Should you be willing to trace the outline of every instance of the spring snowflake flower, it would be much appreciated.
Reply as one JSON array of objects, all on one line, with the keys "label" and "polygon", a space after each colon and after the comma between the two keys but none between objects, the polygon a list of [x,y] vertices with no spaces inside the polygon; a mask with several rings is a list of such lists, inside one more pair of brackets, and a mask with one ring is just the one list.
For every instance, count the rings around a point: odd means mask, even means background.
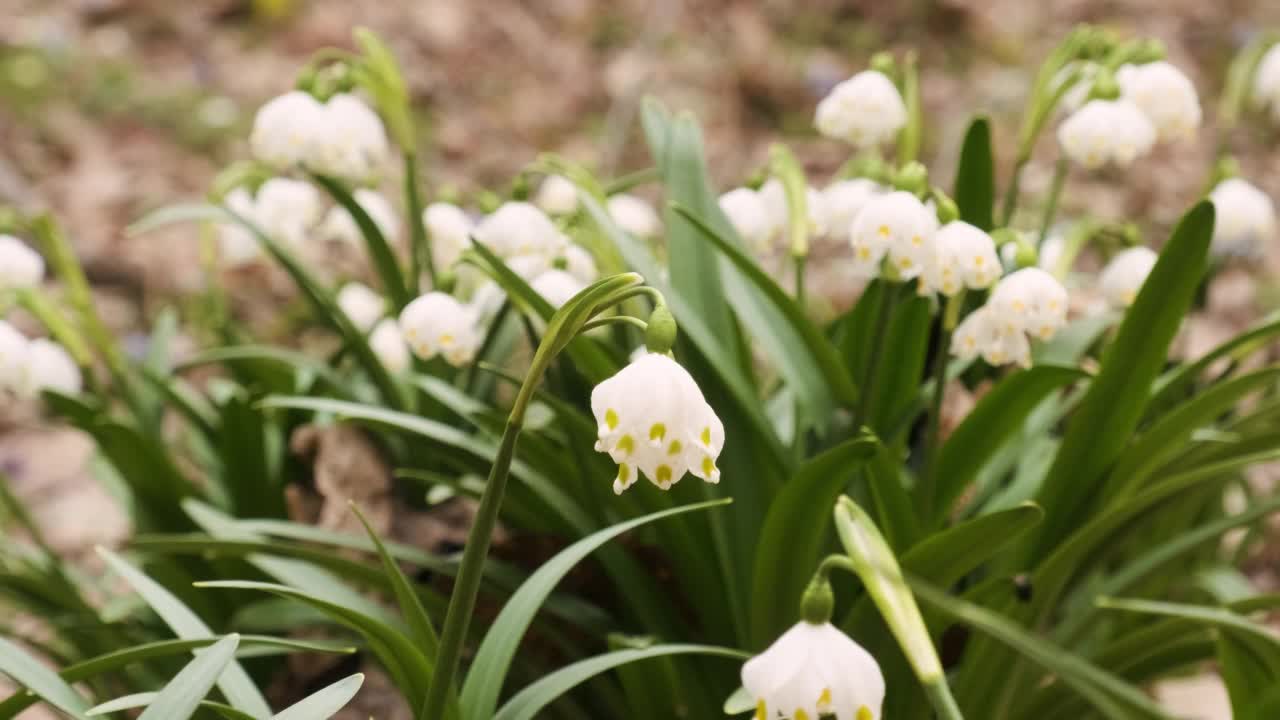
[{"label": "spring snowflake flower", "polygon": [[[217,232],[220,258],[224,264],[234,267],[249,264],[261,256],[261,249],[253,235],[237,222],[218,223]],[[254,200],[246,188],[238,187],[226,195],[223,201],[225,207],[240,216],[252,219],[255,209]]]},{"label": "spring snowflake flower", "polygon": [[950,352],[965,361],[981,355],[988,364],[996,366],[1012,363],[1028,368],[1031,362],[1029,341],[1025,333],[998,322],[992,309],[987,305],[969,314],[954,331]]},{"label": "spring snowflake flower", "polygon": [[821,191],[826,224],[830,233],[844,240],[850,234],[853,222],[860,211],[874,198],[884,193],[885,189],[873,181],[863,178],[836,181]]},{"label": "spring snowflake flower", "polygon": [[258,160],[280,172],[298,168],[308,164],[315,157],[322,139],[321,131],[326,120],[324,106],[310,94],[300,91],[291,91],[275,98],[263,105],[256,114],[250,138],[251,153]]},{"label": "spring snowflake flower", "polygon": [[[375,224],[389,243],[393,243],[399,232],[399,217],[388,199],[377,191],[361,188],[353,192],[353,198]],[[335,205],[326,214],[320,226],[321,235],[325,238],[347,244],[358,246],[364,242],[363,235],[351,214],[343,206]]]},{"label": "spring snowflake flower", "polygon": [[688,472],[708,482],[719,483],[720,473],[716,462],[724,443],[724,427],[688,371],[665,354],[646,353],[594,388],[591,399],[592,410],[598,425],[597,450],[608,453],[618,465],[618,473],[613,485],[614,492],[620,494],[634,483],[640,472],[661,489],[667,490]]},{"label": "spring snowflake flower", "polygon": [[571,244],[564,248],[562,258],[567,272],[582,283],[588,284],[598,279],[599,273],[592,254],[580,245]]},{"label": "spring snowflake flower", "polygon": [[82,377],[80,369],[64,347],[56,342],[42,338],[29,341],[25,357],[26,365],[24,394],[34,396],[45,390],[51,390],[66,394],[76,394],[82,389]]},{"label": "spring snowflake flower", "polygon": [[1121,97],[1135,104],[1155,127],[1158,140],[1163,142],[1188,139],[1201,124],[1202,112],[1195,86],[1184,73],[1168,62],[1158,61],[1140,65],[1124,65],[1116,72],[1116,80],[1120,87]]},{"label": "spring snowflake flower", "polygon": [[1270,48],[1260,60],[1254,75],[1252,93],[1255,104],[1262,109],[1269,109],[1274,120],[1280,121],[1280,42]]},{"label": "spring snowflake flower", "polygon": [[933,252],[925,258],[920,284],[921,295],[938,292],[950,298],[964,289],[984,289],[989,287],[1000,277],[1002,270],[993,238],[980,229],[962,221],[954,221],[940,228],[934,235]]},{"label": "spring snowflake flower", "polygon": [[567,240],[547,215],[532,204],[516,201],[505,203],[492,213],[481,220],[473,234],[476,239],[505,260],[521,257],[531,257],[544,261],[548,267],[561,255],[567,244]]},{"label": "spring snowflake flower", "polygon": [[[771,177],[759,190],[759,196],[768,214],[770,226],[770,239],[787,232],[790,216],[785,189],[780,180]],[[811,187],[806,187],[806,209],[810,232],[816,236],[825,235],[829,230],[823,194]]]},{"label": "spring snowflake flower", "polygon": [[1125,250],[1116,255],[1101,273],[1099,279],[1101,289],[1108,303],[1114,308],[1123,309],[1132,304],[1155,264],[1158,256],[1154,251],[1145,247],[1134,247]]},{"label": "spring snowflake flower", "polygon": [[662,231],[662,222],[654,208],[645,199],[624,192],[608,197],[607,209],[614,222],[623,230],[636,237],[647,238],[657,236]]},{"label": "spring snowflake flower", "polygon": [[416,355],[426,361],[440,354],[450,364],[456,367],[469,363],[474,357],[482,341],[477,315],[471,307],[463,304],[448,294],[437,292],[430,292],[414,300],[405,307],[399,318],[400,329],[408,346]]},{"label": "spring snowflake flower", "polygon": [[293,247],[301,246],[320,217],[321,205],[319,194],[315,187],[306,182],[284,178],[272,178],[261,185],[254,199],[254,205],[250,218],[268,235],[286,245]]},{"label": "spring snowflake flower", "polygon": [[555,308],[560,308],[579,292],[587,286],[571,273],[557,269],[550,269],[537,276],[531,283],[531,288],[550,303]]},{"label": "spring snowflake flower", "polygon": [[27,355],[29,351],[29,342],[23,334],[7,322],[0,320],[0,396],[8,394],[21,394],[28,385],[27,377],[28,369]]},{"label": "spring snowflake flower", "polygon": [[1276,215],[1274,205],[1270,197],[1260,189],[1242,178],[1230,178],[1218,183],[1209,196],[1216,209],[1216,219],[1213,236],[1213,248],[1216,254],[1255,257],[1276,234]]},{"label": "spring snowflake flower", "polygon": [[837,85],[817,106],[815,124],[820,133],[828,137],[844,141],[860,149],[884,145],[892,141],[907,122],[907,110],[901,94],[891,80],[881,72],[868,69]]},{"label": "spring snowflake flower", "polygon": [[42,282],[45,271],[45,264],[42,257],[16,237],[0,234],[0,289],[29,288],[38,286]]},{"label": "spring snowflake flower", "polygon": [[1066,242],[1062,233],[1051,233],[1040,246],[1038,253],[1037,266],[1052,273],[1056,268],[1065,248]]},{"label": "spring snowflake flower", "polygon": [[385,298],[365,285],[358,282],[351,282],[344,285],[337,294],[337,304],[359,330],[366,332],[377,324],[386,314],[387,304]]},{"label": "spring snowflake flower", "polygon": [[1067,291],[1053,275],[1039,268],[1031,267],[1015,271],[1001,280],[992,292],[987,304],[993,311],[993,318],[1006,329],[1017,330],[1046,341],[1051,339],[1066,323],[1068,299]]},{"label": "spring snowflake flower", "polygon": [[450,203],[438,202],[428,205],[423,212],[423,223],[430,238],[432,259],[437,270],[451,269],[471,243],[470,237],[474,224],[469,216],[458,206]]},{"label": "spring snowflake flower", "polygon": [[758,193],[750,188],[742,187],[730,191],[720,196],[719,206],[737,233],[748,247],[757,252],[762,252],[769,247],[776,229],[766,206]]},{"label": "spring snowflake flower", "polygon": [[566,177],[559,175],[550,175],[545,178],[539,186],[534,202],[536,206],[545,212],[552,215],[569,215],[578,209],[578,194],[576,185]]},{"label": "spring snowflake flower", "polygon": [[900,279],[909,280],[922,274],[925,260],[933,254],[933,238],[937,228],[936,214],[912,194],[904,191],[895,191],[869,201],[855,218],[851,231],[851,243],[854,253],[854,272],[862,277],[872,277],[878,274],[881,261],[887,256]]},{"label": "spring snowflake flower", "polygon": [[755,720],[815,720],[829,716],[842,720],[880,720],[885,691],[884,677],[876,660],[856,642],[829,623],[813,624],[802,620],[785,633],[766,650],[745,663],[740,674],[743,687],[756,703]]},{"label": "spring snowflake flower", "polygon": [[356,96],[348,94],[336,94],[324,105],[319,135],[314,153],[306,160],[308,168],[318,173],[338,178],[357,185],[370,183],[380,177],[389,162],[389,144],[384,126],[376,112]]},{"label": "spring snowflake flower", "polygon": [[476,288],[470,297],[467,306],[482,325],[488,324],[494,317],[507,299],[507,295],[496,282],[488,281]]},{"label": "spring snowflake flower", "polygon": [[1096,169],[1108,164],[1126,167],[1139,157],[1149,153],[1157,137],[1156,128],[1136,104],[1126,99],[1108,100],[1095,99],[1088,102],[1064,121],[1058,128],[1058,140],[1063,150],[1072,160],[1088,169]]},{"label": "spring snowflake flower", "polygon": [[385,318],[378,323],[369,336],[368,341],[370,348],[380,361],[390,372],[398,374],[408,369],[410,362],[409,350],[397,322],[391,318]]}]

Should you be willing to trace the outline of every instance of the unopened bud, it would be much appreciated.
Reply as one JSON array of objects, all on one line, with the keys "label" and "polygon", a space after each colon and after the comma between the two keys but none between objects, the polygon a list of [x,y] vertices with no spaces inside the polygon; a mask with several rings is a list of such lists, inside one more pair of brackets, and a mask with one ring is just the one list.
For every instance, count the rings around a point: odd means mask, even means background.
[{"label": "unopened bud", "polygon": [[664,354],[670,352],[675,343],[678,333],[678,327],[674,317],[665,305],[658,305],[651,314],[648,320],[645,340],[647,348],[650,352]]}]

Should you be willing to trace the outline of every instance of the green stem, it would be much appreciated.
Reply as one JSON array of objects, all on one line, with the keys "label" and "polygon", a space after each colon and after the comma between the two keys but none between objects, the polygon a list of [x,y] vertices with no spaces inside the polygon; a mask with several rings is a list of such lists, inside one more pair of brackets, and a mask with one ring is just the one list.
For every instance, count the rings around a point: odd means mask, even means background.
[{"label": "green stem", "polygon": [[474,361],[468,370],[464,386],[468,396],[473,393],[478,375],[479,368],[492,349],[512,307],[510,301],[506,299],[493,317],[485,337],[475,357]]},{"label": "green stem", "polygon": [[1037,245],[1037,249],[1042,246],[1049,232],[1056,215],[1060,198],[1068,170],[1068,159],[1064,156],[1060,156],[1057,160],[1048,198],[1041,224]]},{"label": "green stem", "polygon": [[616,315],[597,318],[584,324],[582,330],[584,332],[600,327],[616,324],[628,325],[639,328],[642,332],[648,330],[648,324],[644,321],[634,317],[625,315]]},{"label": "green stem", "polygon": [[87,371],[92,365],[93,359],[91,350],[73,324],[49,300],[42,292],[33,288],[24,288],[19,290],[17,296],[19,304],[36,318],[47,330],[54,339],[64,346],[80,368]]},{"label": "green stem", "polygon": [[951,692],[944,675],[939,675],[934,681],[923,684],[926,694],[935,711],[938,720],[963,720],[963,716]]},{"label": "green stem", "polygon": [[806,256],[802,255],[793,256],[795,272],[795,296],[796,302],[803,313],[805,308],[805,282]]},{"label": "green stem", "polygon": [[659,180],[661,175],[657,167],[650,167],[621,176],[606,183],[603,189],[606,196],[628,191],[635,187]]},{"label": "green stem", "polygon": [[404,156],[405,187],[406,205],[411,233],[410,262],[410,277],[407,282],[408,287],[412,294],[417,295],[420,287],[421,275],[424,270],[429,278],[433,289],[438,289],[438,281],[430,247],[430,241],[424,224],[422,200],[418,185],[416,154],[407,151]]},{"label": "green stem", "polygon": [[882,351],[882,347],[897,297],[897,288],[886,281],[877,312],[876,321],[867,363],[858,388],[860,395],[859,402],[854,417],[854,428],[860,427],[865,423],[873,405],[875,394],[874,380],[878,372]]},{"label": "green stem", "polygon": [[1012,219],[1015,210],[1020,188],[1020,182],[1022,173],[1030,159],[1029,155],[1019,155],[1016,161],[1010,179],[1003,202],[1000,226],[1007,227]]},{"label": "green stem", "polygon": [[936,465],[939,447],[942,410],[945,397],[946,373],[952,334],[956,325],[960,308],[963,302],[963,293],[947,299],[942,319],[939,337],[934,356],[933,378],[934,386],[924,448],[925,455],[920,482],[920,500],[923,516],[927,522],[932,521]]}]

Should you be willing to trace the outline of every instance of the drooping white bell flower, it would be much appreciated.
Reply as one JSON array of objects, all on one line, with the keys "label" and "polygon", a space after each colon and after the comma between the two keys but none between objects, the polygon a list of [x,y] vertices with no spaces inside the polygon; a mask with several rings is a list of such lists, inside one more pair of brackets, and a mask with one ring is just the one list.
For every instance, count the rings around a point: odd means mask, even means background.
[{"label": "drooping white bell flower", "polygon": [[1132,304],[1155,264],[1159,256],[1149,248],[1140,246],[1127,249],[1117,254],[1108,264],[1099,276],[1099,281],[1104,297],[1111,306],[1118,309],[1126,308]]},{"label": "drooping white bell flower", "polygon": [[423,222],[430,239],[433,264],[437,270],[446,270],[453,267],[466,249],[471,245],[471,233],[475,225],[469,216],[458,206],[450,203],[436,202],[428,205],[423,212]]},{"label": "drooping white bell flower", "polygon": [[450,365],[459,366],[467,364],[473,359],[483,339],[476,314],[472,307],[465,305],[449,295],[441,292],[430,292],[414,300],[405,307],[399,318],[400,329],[409,348],[419,357],[426,361],[440,354]]},{"label": "drooping white bell flower", "polygon": [[484,325],[489,323],[497,313],[507,299],[507,295],[496,282],[488,281],[476,288],[467,304],[480,323]]},{"label": "drooping white bell flower", "polygon": [[23,394],[28,385],[28,365],[27,358],[30,343],[24,335],[7,322],[0,320],[0,395],[11,394]]},{"label": "drooping white bell flower", "polygon": [[579,292],[587,286],[573,275],[563,270],[555,269],[550,269],[537,276],[530,284],[532,289],[545,299],[554,307],[558,309]]},{"label": "drooping white bell flower", "polygon": [[907,122],[907,110],[902,97],[894,83],[883,73],[873,70],[867,70],[859,73],[835,86],[817,106],[815,124],[820,133],[828,137],[844,141],[859,149],[880,146],[891,142]]},{"label": "drooping white bell flower", "polygon": [[1263,109],[1269,109],[1274,121],[1280,121],[1280,42],[1271,46],[1261,59],[1256,69],[1253,80],[1252,96],[1256,105]]},{"label": "drooping white bell flower", "polygon": [[1062,233],[1056,232],[1050,234],[1041,244],[1038,251],[1037,266],[1049,272],[1054,272],[1065,248],[1066,242]]},{"label": "drooping white bell flower", "polygon": [[1202,118],[1202,112],[1195,86],[1185,74],[1170,63],[1162,60],[1140,65],[1124,65],[1116,73],[1116,79],[1121,91],[1121,97],[1135,104],[1155,127],[1158,140],[1164,142],[1187,139],[1199,128]]},{"label": "drooping white bell flower", "polygon": [[1220,182],[1208,196],[1215,206],[1215,223],[1212,244],[1215,254],[1254,257],[1259,255],[1262,248],[1274,238],[1276,233],[1276,215],[1274,205],[1270,197],[1260,189],[1242,178],[1229,178]]},{"label": "drooping white bell flower", "polygon": [[984,289],[989,287],[1000,277],[1002,270],[993,239],[985,232],[970,224],[957,220],[943,226],[934,235],[932,246],[934,251],[925,257],[919,288],[922,295],[938,292],[948,297],[954,296],[964,289]]},{"label": "drooping white bell flower", "polygon": [[318,173],[338,178],[357,185],[370,183],[380,177],[385,170],[389,160],[389,145],[384,125],[376,112],[355,95],[341,93],[331,97],[323,107],[321,130],[315,153],[306,160],[308,168]]},{"label": "drooping white bell flower", "polygon": [[1037,267],[1028,267],[1016,271],[1006,276],[996,285],[986,305],[992,313],[991,318],[1001,330],[1019,331],[1042,340],[1050,340],[1066,322],[1068,299],[1067,291],[1053,275]]},{"label": "drooping white bell flower", "polygon": [[[388,199],[378,191],[362,188],[353,192],[353,198],[370,218],[389,243],[394,243],[399,232],[399,217]],[[321,235],[327,239],[350,245],[358,246],[364,244],[364,237],[353,217],[343,206],[336,205],[329,210],[320,226]]]},{"label": "drooping white bell flower", "polygon": [[607,209],[611,217],[620,228],[634,236],[644,238],[649,238],[659,235],[662,229],[662,222],[654,208],[645,200],[637,196],[625,193],[620,193],[608,197]]},{"label": "drooping white bell flower", "polygon": [[473,234],[476,240],[505,260],[523,256],[542,258],[548,266],[560,255],[568,241],[547,215],[533,205],[526,202],[515,201],[505,203],[478,223]]},{"label": "drooping white bell flower", "polygon": [[719,197],[719,206],[747,247],[758,253],[768,250],[776,229],[768,210],[759,194],[751,188],[741,187],[725,193]]},{"label": "drooping white bell flower", "polygon": [[[236,267],[251,263],[261,256],[261,249],[256,239],[250,232],[237,222],[218,223],[217,232],[220,258],[225,265]],[[225,207],[240,216],[252,220],[255,212],[254,199],[245,187],[237,187],[227,194],[223,200]]]},{"label": "drooping white bell flower", "polygon": [[43,280],[46,265],[41,255],[14,236],[0,234],[0,290],[37,287]]},{"label": "drooping white bell flower", "polygon": [[564,250],[562,255],[565,265],[565,270],[580,282],[587,284],[593,282],[599,278],[599,273],[594,258],[590,252],[581,246],[574,244],[569,244]]},{"label": "drooping white bell flower", "polygon": [[360,282],[349,282],[339,290],[336,300],[340,308],[360,331],[365,332],[374,327],[386,314],[387,304],[385,298],[375,291]]},{"label": "drooping white bell flower", "polygon": [[873,277],[878,274],[881,261],[887,256],[900,279],[909,280],[923,273],[925,259],[933,254],[933,238],[937,228],[937,215],[912,194],[904,191],[895,191],[874,198],[865,205],[854,220],[851,233],[851,243],[854,253],[854,272],[861,277]]},{"label": "drooping white bell flower", "polygon": [[575,212],[578,208],[578,194],[576,185],[564,176],[558,175],[550,175],[543,180],[534,199],[534,204],[545,212],[552,215],[566,215]]},{"label": "drooping white bell flower", "polygon": [[1077,75],[1074,84],[1062,94],[1059,106],[1064,113],[1069,114],[1079,109],[1087,102],[1095,81],[1101,69],[1100,65],[1091,61],[1073,61],[1064,66],[1055,76],[1051,86],[1051,92],[1056,93],[1062,88],[1063,83],[1067,82],[1073,75]]},{"label": "drooping white bell flower", "polygon": [[319,193],[310,183],[286,178],[272,178],[260,186],[254,199],[254,207],[251,219],[266,233],[278,241],[291,247],[301,247],[320,216],[321,206]]},{"label": "drooping white bell flower", "polygon": [[1027,367],[1031,365],[1030,344],[1025,332],[998,322],[989,304],[971,313],[961,322],[952,335],[950,352],[961,359],[968,360],[981,355],[988,364],[996,366],[1012,363]]},{"label": "drooping white bell flower", "polygon": [[851,232],[852,225],[858,213],[869,201],[885,192],[884,188],[874,181],[863,178],[836,181],[822,190],[822,198],[826,224],[830,234],[843,240],[847,238]]},{"label": "drooping white bell flower", "polygon": [[1096,169],[1109,164],[1125,168],[1136,159],[1148,153],[1154,144],[1157,136],[1156,128],[1136,104],[1126,99],[1107,100],[1093,99],[1066,119],[1058,128],[1058,140],[1064,152],[1075,162],[1088,169]]},{"label": "drooping white bell flower", "polygon": [[80,369],[64,347],[58,343],[44,338],[37,338],[29,342],[26,353],[25,395],[34,396],[45,390],[51,390],[66,394],[74,394],[80,392],[83,380]]},{"label": "drooping white bell flower", "polygon": [[326,117],[323,105],[310,94],[302,91],[291,91],[275,98],[263,105],[256,114],[250,138],[251,152],[256,159],[278,171],[287,171],[307,165],[316,155],[322,142],[322,132]]},{"label": "drooping white bell flower", "polygon": [[715,464],[724,443],[724,428],[714,410],[708,405],[696,383],[686,370],[668,356],[656,353],[646,353],[594,388],[591,400],[592,410],[598,425],[597,450],[608,453],[618,465],[618,473],[613,485],[614,492],[619,494],[632,485],[641,473],[662,490],[668,489],[688,472],[709,482],[718,483],[721,473]]},{"label": "drooping white bell flower", "polygon": [[814,624],[802,620],[791,628],[762,653],[746,662],[741,671],[742,688],[756,702],[756,720],[816,720],[829,716],[842,720],[880,720],[885,692],[885,681],[878,663],[866,650],[830,623]]},{"label": "drooping white bell flower", "polygon": [[[777,178],[771,178],[759,189],[759,196],[768,214],[771,230],[771,238],[784,234],[788,231],[790,215],[785,188]],[[808,226],[811,234],[815,236],[825,236],[829,229],[823,194],[811,187],[806,187],[806,212],[808,216]]]},{"label": "drooping white bell flower", "polygon": [[410,362],[409,350],[397,322],[391,318],[385,318],[378,323],[369,336],[368,341],[371,350],[378,358],[381,363],[391,372],[397,374],[401,373],[408,369]]}]

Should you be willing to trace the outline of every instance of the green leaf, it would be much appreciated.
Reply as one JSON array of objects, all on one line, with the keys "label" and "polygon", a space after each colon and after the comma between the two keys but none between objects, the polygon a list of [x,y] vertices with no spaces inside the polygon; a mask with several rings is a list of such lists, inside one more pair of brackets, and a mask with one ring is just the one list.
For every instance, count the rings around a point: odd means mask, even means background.
[{"label": "green leaf", "polygon": [[[174,633],[181,639],[203,639],[213,636],[212,630],[173,594],[112,551],[98,546],[97,551],[111,569],[131,586]],[[251,678],[237,662],[232,661],[217,680],[217,685],[232,706],[258,718],[267,718],[271,713],[270,708]]]},{"label": "green leaf", "polygon": [[1037,552],[1054,546],[1091,511],[1106,470],[1117,459],[1142,416],[1151,386],[1166,361],[1168,348],[1190,306],[1205,270],[1208,248],[1214,224],[1214,207],[1204,200],[1186,214],[1173,233],[1103,357],[1100,370],[1070,422],[1059,451],[1045,479],[1038,499],[1048,514],[1036,541]]},{"label": "green leaf", "polygon": [[207,349],[185,359],[174,368],[179,371],[210,364],[234,363],[242,361],[263,361],[281,365],[290,369],[297,373],[310,373],[324,381],[335,394],[346,399],[354,399],[349,390],[349,381],[345,380],[325,362],[301,352],[280,347],[263,345],[232,345]]},{"label": "green leaf", "polygon": [[89,706],[81,696],[56,673],[28,653],[22,648],[4,638],[0,638],[0,672],[8,676],[40,699],[69,716],[78,720],[84,719]]},{"label": "green leaf", "polygon": [[1225,357],[1238,360],[1257,350],[1267,347],[1269,340],[1280,333],[1280,317],[1273,314],[1248,330],[1229,339],[1193,362],[1181,365],[1160,377],[1157,381],[1146,411],[1148,418],[1160,415],[1177,403],[1179,398],[1189,393],[1197,379],[1215,362]]},{"label": "green leaf", "polygon": [[209,692],[222,673],[233,661],[234,654],[239,642],[239,636],[231,633],[211,647],[202,651],[169,682],[137,720],[184,720],[192,715],[201,701]]},{"label": "green leaf", "polygon": [[989,231],[994,228],[995,179],[994,164],[989,119],[980,116],[971,121],[964,138],[959,159],[954,189],[954,198],[960,213],[960,219],[985,231]]},{"label": "green leaf", "polygon": [[355,695],[363,684],[364,674],[354,674],[322,689],[275,715],[271,720],[327,720],[344,707]]},{"label": "green leaf", "polygon": [[492,716],[509,668],[520,642],[537,613],[555,586],[574,566],[595,550],[622,533],[658,520],[688,512],[726,505],[732,501],[725,499],[678,507],[655,513],[611,526],[580,540],[557,554],[538,569],[509,600],[486,634],[467,675],[461,695],[461,704],[466,720],[485,720]]},{"label": "green leaf", "polygon": [[499,710],[492,720],[533,720],[548,705],[575,687],[604,672],[623,665],[652,658],[684,654],[696,654],[727,658],[741,661],[747,659],[750,655],[734,649],[701,645],[659,645],[651,648],[615,651],[573,663],[547,675],[520,691]]},{"label": "green leaf", "polygon": [[327,191],[336,203],[346,210],[354,221],[364,239],[371,262],[397,315],[413,298],[405,281],[403,272],[388,241],[377,224],[342,183],[332,178],[319,175],[312,175],[312,179]]}]

